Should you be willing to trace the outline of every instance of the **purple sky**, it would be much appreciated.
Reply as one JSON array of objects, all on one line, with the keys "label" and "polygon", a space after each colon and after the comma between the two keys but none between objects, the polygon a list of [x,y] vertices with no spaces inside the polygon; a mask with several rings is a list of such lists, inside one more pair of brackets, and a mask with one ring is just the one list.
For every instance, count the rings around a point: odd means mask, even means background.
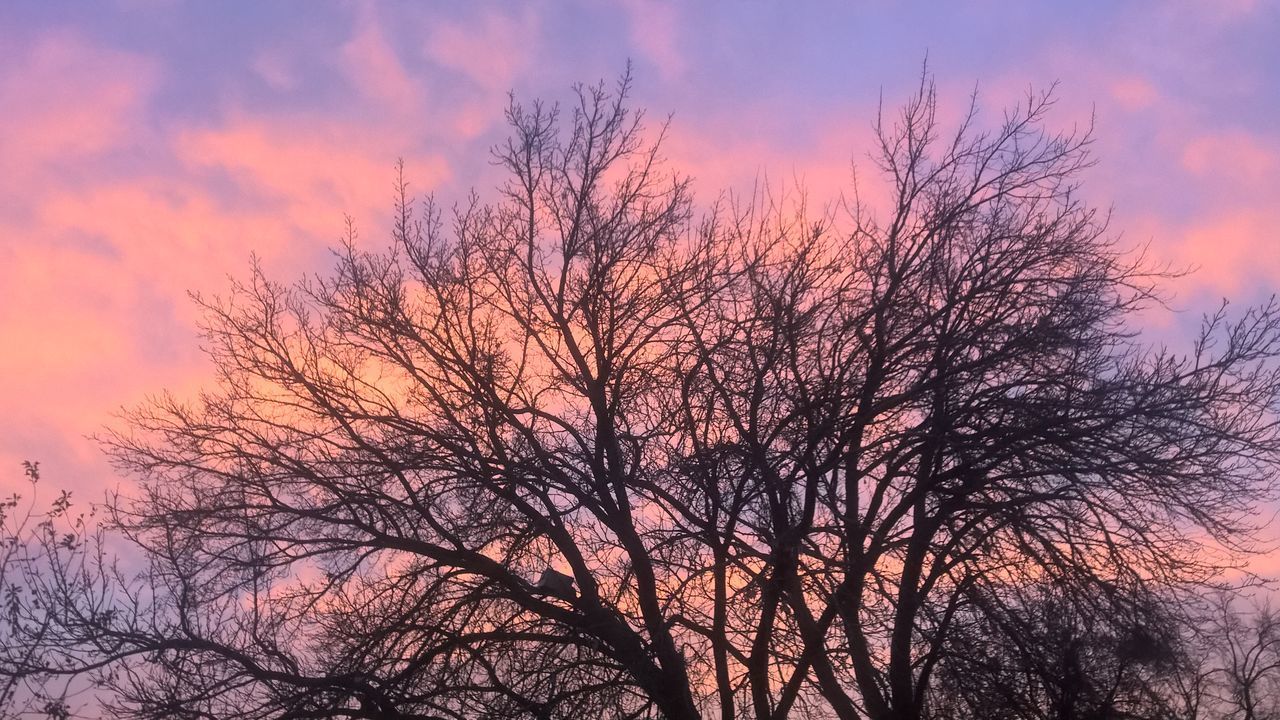
[{"label": "purple sky", "polygon": [[817,200],[847,189],[851,163],[863,160],[880,95],[890,108],[914,89],[927,53],[947,115],[959,114],[975,85],[991,122],[1030,87],[1060,83],[1052,127],[1096,121],[1096,166],[1084,177],[1087,196],[1114,209],[1113,227],[1132,245],[1149,241],[1155,258],[1201,269],[1175,285],[1177,313],[1147,317],[1152,336],[1176,343],[1221,296],[1252,303],[1280,286],[1280,2],[1273,0],[1171,0],[1164,2],[740,2],[386,3],[116,1],[92,3],[8,2],[0,4],[0,490],[21,487],[20,459],[40,459],[49,482],[90,501],[117,483],[88,434],[105,424],[114,410],[167,387],[184,394],[208,382],[209,370],[195,345],[195,313],[186,291],[217,292],[256,255],[281,280],[322,269],[349,213],[371,246],[383,246],[396,157],[404,157],[414,189],[453,200],[477,185],[483,197],[494,178],[487,149],[501,137],[508,90],[525,99],[565,100],[572,82],[615,78],[630,58],[636,71],[636,101],[657,122],[672,114],[668,157],[696,179],[697,196],[709,203],[723,189],[802,179]]}]

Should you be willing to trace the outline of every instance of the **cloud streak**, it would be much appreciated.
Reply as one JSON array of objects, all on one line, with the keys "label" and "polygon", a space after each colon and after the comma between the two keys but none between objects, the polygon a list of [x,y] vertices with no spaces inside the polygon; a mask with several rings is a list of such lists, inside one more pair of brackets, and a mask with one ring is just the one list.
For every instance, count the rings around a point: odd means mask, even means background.
[{"label": "cloud streak", "polygon": [[[674,169],[693,175],[706,205],[729,187],[747,193],[762,178],[778,189],[801,179],[816,203],[852,192],[852,164],[858,163],[866,199],[876,202],[870,127],[879,104],[907,92],[926,47],[950,108],[963,102],[977,80],[990,121],[1030,86],[1062,81],[1057,123],[1096,121],[1098,168],[1086,178],[1086,193],[1114,207],[1113,227],[1163,261],[1201,268],[1177,288],[1188,305],[1226,292],[1248,302],[1280,284],[1280,137],[1270,120],[1280,113],[1280,95],[1269,76],[1280,55],[1264,41],[1280,32],[1280,11],[1265,3],[1090,5],[1066,17],[1046,8],[1003,17],[995,6],[943,13],[874,4],[855,13],[814,4],[784,16],[752,11],[735,15],[650,0],[626,0],[611,6],[554,4],[407,7],[366,4],[309,7],[304,15],[247,9],[235,24],[210,22],[210,9],[178,4],[137,12],[96,7],[75,20],[35,6],[0,11],[0,236],[0,484],[18,481],[17,461],[33,458],[89,495],[114,482],[87,436],[115,410],[165,386],[188,392],[206,380],[187,290],[217,291],[256,254],[283,279],[322,269],[347,213],[355,217],[371,247],[384,246],[395,160],[405,157],[415,190],[456,197],[494,177],[487,148],[499,139],[507,91],[564,93],[572,83],[614,77],[629,58],[636,60],[638,103],[649,107],[651,128],[674,111],[666,153]],[[980,39],[1013,22],[1041,35],[1032,46],[1002,55]],[[193,42],[206,31],[226,33],[227,42]]]}]

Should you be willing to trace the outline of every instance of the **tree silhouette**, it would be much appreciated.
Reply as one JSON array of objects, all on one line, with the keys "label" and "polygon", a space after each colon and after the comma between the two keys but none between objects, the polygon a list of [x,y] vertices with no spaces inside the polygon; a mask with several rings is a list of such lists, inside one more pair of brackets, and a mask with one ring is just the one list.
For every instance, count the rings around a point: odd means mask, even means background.
[{"label": "tree silhouette", "polygon": [[1211,314],[1188,355],[1142,346],[1130,321],[1154,301],[1163,274],[1118,247],[1104,220],[1076,195],[1090,135],[1044,131],[1049,94],[1033,94],[984,131],[973,108],[950,133],[940,128],[928,79],[900,112],[879,122],[875,164],[893,197],[888,208],[849,202],[818,212],[760,196],[695,213],[688,180],[664,167],[660,140],[627,105],[630,78],[578,90],[572,107],[510,105],[511,138],[493,152],[508,178],[492,204],[473,199],[449,216],[398,183],[392,248],[363,252],[351,226],[332,275],[283,286],[256,269],[226,297],[203,299],[206,345],[219,382],[191,403],[161,396],[103,439],[119,466],[139,478],[140,493],[112,504],[111,524],[146,560],[133,580],[88,549],[82,570],[55,572],[17,603],[2,666],[9,676],[93,675],[119,714],[152,718],[817,717],[897,719],[980,715],[1000,687],[1010,717],[1096,717],[1103,681],[1134,697],[1171,653],[1161,622],[1174,614],[1179,594],[1215,579],[1212,548],[1246,549],[1252,506],[1270,497],[1280,448],[1280,307]]},{"label": "tree silhouette", "polygon": [[1215,593],[1208,597],[1208,616],[1197,628],[1196,636],[1187,643],[1183,661],[1172,679],[1170,694],[1177,716],[1195,720],[1266,720],[1280,717],[1280,619],[1267,599],[1241,597],[1239,593]]}]

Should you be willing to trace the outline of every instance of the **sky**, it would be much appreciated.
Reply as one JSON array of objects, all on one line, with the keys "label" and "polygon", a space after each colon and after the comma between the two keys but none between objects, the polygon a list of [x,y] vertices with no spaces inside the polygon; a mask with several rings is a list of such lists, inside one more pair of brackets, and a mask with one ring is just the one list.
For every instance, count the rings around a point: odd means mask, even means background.
[{"label": "sky", "polygon": [[187,293],[218,294],[257,257],[269,274],[284,281],[325,270],[350,215],[370,248],[387,246],[395,161],[403,157],[412,190],[452,203],[472,190],[492,198],[491,146],[503,138],[507,99],[567,101],[574,82],[612,81],[632,63],[636,101],[655,125],[670,117],[666,154],[673,167],[693,176],[696,196],[707,205],[725,190],[748,191],[757,180],[802,182],[818,200],[849,190],[853,167],[866,167],[876,109],[895,106],[916,88],[925,60],[938,85],[944,121],[959,114],[975,88],[988,123],[1032,89],[1057,85],[1051,130],[1094,124],[1096,165],[1083,176],[1085,196],[1110,212],[1122,244],[1148,245],[1153,259],[1197,271],[1171,284],[1171,310],[1142,318],[1152,341],[1185,346],[1201,315],[1226,297],[1242,306],[1267,298],[1280,280],[1280,0],[1208,0],[1032,2],[768,2],[749,0],[670,3],[651,0],[536,2],[182,2],[166,0],[105,0],[95,3],[7,0],[0,4],[0,495],[23,488],[21,460],[38,460],[47,483],[90,503],[120,484],[91,437],[119,411],[165,389],[188,396],[213,378],[197,339],[198,312]]}]

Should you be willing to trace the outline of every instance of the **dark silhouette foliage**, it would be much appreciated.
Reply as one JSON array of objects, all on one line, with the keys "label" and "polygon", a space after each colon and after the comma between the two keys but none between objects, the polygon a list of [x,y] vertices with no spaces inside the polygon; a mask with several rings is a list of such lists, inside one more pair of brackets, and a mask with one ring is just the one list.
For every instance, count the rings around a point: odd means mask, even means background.
[{"label": "dark silhouette foliage", "polygon": [[2,677],[92,677],[115,713],[140,718],[873,718],[1168,718],[1186,659],[1187,598],[1219,578],[1221,550],[1247,550],[1254,506],[1272,497],[1280,442],[1280,307],[1208,315],[1199,341],[1185,354],[1142,345],[1131,321],[1154,302],[1163,274],[1121,246],[1075,189],[1088,160],[1089,134],[1044,130],[1050,95],[1033,94],[985,130],[972,109],[954,129],[939,126],[931,82],[879,124],[873,163],[892,200],[885,208],[846,202],[818,211],[761,195],[695,212],[688,180],[663,165],[661,137],[627,107],[627,78],[615,88],[581,87],[571,107],[511,104],[511,138],[493,152],[508,178],[492,202],[473,201],[447,214],[398,183],[392,248],[367,253],[351,231],[331,275],[282,286],[256,270],[225,297],[204,299],[206,347],[219,372],[216,384],[190,402],[163,396],[135,411],[103,442],[142,490],[112,504],[108,525],[144,558],[140,575],[125,576],[90,542],[48,547],[9,611]]}]

